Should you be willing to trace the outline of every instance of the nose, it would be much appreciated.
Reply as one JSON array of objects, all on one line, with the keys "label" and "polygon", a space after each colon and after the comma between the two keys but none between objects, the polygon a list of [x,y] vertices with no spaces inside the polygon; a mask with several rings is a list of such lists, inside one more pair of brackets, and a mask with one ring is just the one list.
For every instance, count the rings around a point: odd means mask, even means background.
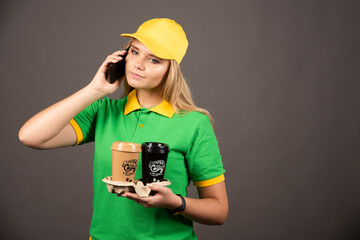
[{"label": "nose", "polygon": [[144,70],[144,65],[142,61],[142,60],[139,59],[139,60],[135,62],[134,67],[139,70]]},{"label": "nose", "polygon": [[136,63],[135,66],[136,69],[142,70],[142,65],[138,63]]}]

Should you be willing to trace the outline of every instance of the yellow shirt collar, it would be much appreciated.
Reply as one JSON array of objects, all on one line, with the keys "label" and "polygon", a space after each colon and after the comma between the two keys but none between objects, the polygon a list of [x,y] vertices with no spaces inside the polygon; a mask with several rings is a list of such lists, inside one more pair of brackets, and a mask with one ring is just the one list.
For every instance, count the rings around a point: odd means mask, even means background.
[{"label": "yellow shirt collar", "polygon": [[[124,115],[126,115],[134,111],[142,108],[138,101],[137,97],[136,96],[136,89],[135,89],[129,93],[126,105],[124,111]],[[164,100],[163,102],[156,106],[149,109],[149,111],[155,112],[164,116],[169,117],[167,118],[172,118],[175,112],[171,105],[171,104]]]}]

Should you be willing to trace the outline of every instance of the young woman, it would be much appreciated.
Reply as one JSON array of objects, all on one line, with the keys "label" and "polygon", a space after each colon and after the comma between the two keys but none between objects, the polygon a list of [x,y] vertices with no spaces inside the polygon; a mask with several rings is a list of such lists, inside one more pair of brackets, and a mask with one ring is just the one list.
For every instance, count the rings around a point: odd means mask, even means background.
[{"label": "young woman", "polygon": [[[150,19],[142,24],[135,34],[122,34],[122,36],[131,38],[126,58],[122,57],[127,51],[117,51],[107,57],[90,83],[78,92],[38,113],[24,124],[19,133],[19,138],[25,145],[40,149],[47,149],[82,144],[93,141],[95,145],[93,179],[94,191],[93,214],[90,229],[91,240],[137,239],[197,239],[192,226],[192,221],[211,225],[224,224],[228,213],[228,203],[224,179],[224,170],[216,139],[211,124],[211,117],[206,110],[196,107],[191,99],[190,92],[180,70],[180,63],[185,54],[188,44],[185,34],[181,26],[171,19]],[[111,175],[111,144],[115,141],[135,142],[140,144],[144,142],[161,142],[169,144],[170,150],[164,177],[172,182],[167,188],[156,185],[150,186],[156,194],[142,199],[133,193],[126,193],[121,197],[110,194],[101,179]],[[109,64],[125,60],[125,76],[111,85],[107,79]],[[125,96],[122,100],[111,100],[105,96],[114,92],[120,87],[120,82],[124,80]],[[198,189],[199,199],[188,198],[186,189],[192,180]],[[140,179],[142,166],[140,160],[134,179]]]}]

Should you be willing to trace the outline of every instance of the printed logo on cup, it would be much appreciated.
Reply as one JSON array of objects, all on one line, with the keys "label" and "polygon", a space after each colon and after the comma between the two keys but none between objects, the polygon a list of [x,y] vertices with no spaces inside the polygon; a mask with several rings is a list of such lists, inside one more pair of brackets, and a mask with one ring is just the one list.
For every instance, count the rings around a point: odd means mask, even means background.
[{"label": "printed logo on cup", "polygon": [[163,160],[156,160],[154,161],[150,161],[149,166],[150,171],[150,175],[154,177],[162,175],[164,171],[165,167],[165,161]]},{"label": "printed logo on cup", "polygon": [[122,166],[124,170],[123,174],[127,176],[133,175],[135,173],[137,165],[137,160],[135,159],[130,159],[132,160],[124,161],[122,165]]}]

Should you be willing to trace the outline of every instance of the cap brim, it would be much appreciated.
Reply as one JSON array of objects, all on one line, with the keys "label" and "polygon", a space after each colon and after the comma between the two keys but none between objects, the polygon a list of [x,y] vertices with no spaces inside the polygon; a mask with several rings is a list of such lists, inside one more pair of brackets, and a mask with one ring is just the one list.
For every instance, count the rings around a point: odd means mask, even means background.
[{"label": "cap brim", "polygon": [[174,59],[168,52],[164,51],[162,47],[161,47],[154,41],[150,38],[136,33],[130,34],[124,33],[126,34],[121,34],[122,37],[125,37],[134,38],[138,40],[143,44],[156,56],[162,59]]}]

